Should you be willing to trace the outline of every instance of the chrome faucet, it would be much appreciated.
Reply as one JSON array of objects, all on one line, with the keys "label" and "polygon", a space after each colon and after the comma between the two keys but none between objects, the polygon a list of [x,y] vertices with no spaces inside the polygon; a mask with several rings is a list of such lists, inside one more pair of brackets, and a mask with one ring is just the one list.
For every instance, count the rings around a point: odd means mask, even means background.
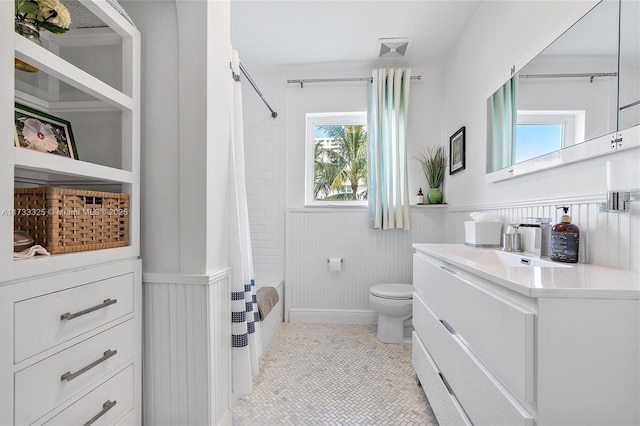
[{"label": "chrome faucet", "polygon": [[531,219],[536,222],[533,224],[523,224],[524,226],[537,228],[535,232],[535,239],[533,253],[542,258],[550,257],[551,224],[551,218],[531,217],[526,219]]}]

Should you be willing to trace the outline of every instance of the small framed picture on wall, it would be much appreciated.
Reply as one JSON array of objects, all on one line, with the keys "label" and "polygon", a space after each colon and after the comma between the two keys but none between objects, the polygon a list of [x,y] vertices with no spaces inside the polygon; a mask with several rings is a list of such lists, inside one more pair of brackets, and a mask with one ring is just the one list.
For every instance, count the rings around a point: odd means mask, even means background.
[{"label": "small framed picture on wall", "polygon": [[463,126],[450,137],[449,164],[450,175],[452,175],[464,169],[465,169],[465,127]]}]

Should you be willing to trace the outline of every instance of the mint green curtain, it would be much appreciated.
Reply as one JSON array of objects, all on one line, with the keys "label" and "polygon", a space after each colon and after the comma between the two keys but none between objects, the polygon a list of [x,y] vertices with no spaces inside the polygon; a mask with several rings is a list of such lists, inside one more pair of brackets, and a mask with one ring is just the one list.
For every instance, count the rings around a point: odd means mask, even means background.
[{"label": "mint green curtain", "polygon": [[513,154],[515,150],[517,123],[517,75],[510,79],[489,98],[487,108],[488,113],[487,130],[488,141],[487,172],[495,171],[510,166],[513,162]]},{"label": "mint green curtain", "polygon": [[368,202],[370,227],[378,229],[409,229],[409,204],[406,129],[411,69],[378,69],[373,71],[368,116],[369,153],[368,164]]}]

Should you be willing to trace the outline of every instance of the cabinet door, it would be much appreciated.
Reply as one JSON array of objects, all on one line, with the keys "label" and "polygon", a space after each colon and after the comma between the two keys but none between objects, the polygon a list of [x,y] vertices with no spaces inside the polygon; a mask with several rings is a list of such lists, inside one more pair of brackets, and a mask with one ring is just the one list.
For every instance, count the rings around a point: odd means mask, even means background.
[{"label": "cabinet door", "polygon": [[572,299],[542,298],[539,303],[538,338],[538,423],[547,425],[640,425],[640,300]]},{"label": "cabinet door", "polygon": [[452,326],[472,351],[521,402],[531,402],[535,399],[534,390],[534,313],[496,294],[492,293],[468,275],[451,267],[433,262],[417,254],[414,258],[414,287],[438,316]]}]

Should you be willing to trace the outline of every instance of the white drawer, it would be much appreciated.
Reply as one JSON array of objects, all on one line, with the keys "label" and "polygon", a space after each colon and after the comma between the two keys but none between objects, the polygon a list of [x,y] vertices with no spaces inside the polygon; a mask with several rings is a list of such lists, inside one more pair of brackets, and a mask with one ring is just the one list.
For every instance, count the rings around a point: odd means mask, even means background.
[{"label": "white drawer", "polygon": [[455,397],[445,385],[444,380],[428,352],[414,331],[412,337],[412,364],[419,379],[422,387],[426,394],[430,405],[438,421],[439,425],[443,426],[456,425],[471,425]]},{"label": "white drawer", "polygon": [[94,419],[93,425],[112,425],[133,408],[134,367],[131,365],[86,395],[69,407],[44,424],[52,426],[58,425],[63,426],[85,424]]},{"label": "white drawer", "polygon": [[521,402],[532,402],[535,398],[534,332],[535,322],[534,313],[498,295],[493,294],[464,277],[461,273],[434,263],[419,256],[414,256],[414,287],[440,319],[444,320],[453,327],[465,341],[473,352]]},{"label": "white drawer", "polygon": [[[15,395],[15,424],[29,424],[115,370],[119,366],[132,361],[134,354],[134,321],[130,320],[105,331],[93,337],[83,341],[16,373],[14,377]],[[69,380],[63,379],[64,373],[79,374]],[[107,356],[116,351],[111,357]],[[85,369],[95,363],[93,367]]]},{"label": "white drawer", "polygon": [[[29,299],[20,301],[14,304],[15,336],[14,362],[17,363],[43,351],[98,327],[133,311],[133,299],[134,275],[130,273]],[[63,320],[62,315],[67,313],[78,316]],[[94,310],[84,314],[81,313],[90,309]]]},{"label": "white drawer", "polygon": [[504,387],[477,359],[455,334],[451,333],[429,308],[419,294],[414,294],[413,303],[413,324],[419,339],[423,341],[437,368],[441,372],[472,423],[480,425],[533,425],[533,418]]}]

